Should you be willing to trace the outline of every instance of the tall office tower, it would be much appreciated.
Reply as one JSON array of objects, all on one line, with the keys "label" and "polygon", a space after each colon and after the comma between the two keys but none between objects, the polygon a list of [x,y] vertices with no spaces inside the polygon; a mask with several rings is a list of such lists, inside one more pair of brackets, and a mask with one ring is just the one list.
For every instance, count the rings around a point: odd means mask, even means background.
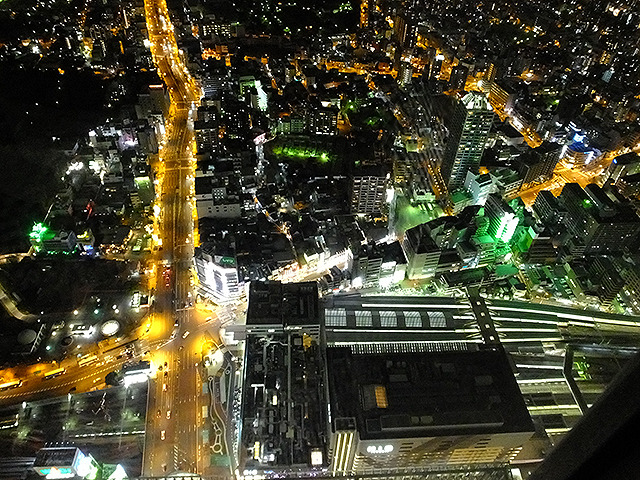
[{"label": "tall office tower", "polygon": [[496,74],[497,72],[497,68],[495,63],[490,63],[485,73],[484,80],[489,86],[495,81]]},{"label": "tall office tower", "polygon": [[361,0],[360,11],[360,25],[359,23],[360,28],[365,28],[368,26],[369,12],[369,0]]},{"label": "tall office tower", "polygon": [[402,61],[399,66],[397,80],[400,85],[404,86],[411,83],[413,71],[413,68],[410,62]]},{"label": "tall office tower", "polygon": [[568,212],[566,226],[568,231],[584,245],[584,253],[611,253],[620,252],[634,244],[640,231],[640,219],[633,209],[627,205],[615,202],[596,184],[587,185],[583,190],[578,183],[568,183],[564,187],[558,199],[560,203]]},{"label": "tall office tower", "polygon": [[522,189],[528,188],[551,179],[560,156],[561,147],[556,143],[546,141],[537,148],[531,149],[519,156],[516,164],[518,171],[523,179],[522,184]]},{"label": "tall office tower", "polygon": [[611,183],[616,183],[622,178],[628,175],[635,174],[640,172],[640,156],[632,151],[614,158],[604,174]]},{"label": "tall office tower", "polygon": [[431,65],[430,72],[430,78],[433,79],[438,79],[442,69],[443,63],[445,59],[444,55],[440,54],[437,54],[434,59]]},{"label": "tall office tower", "polygon": [[485,96],[477,92],[469,92],[456,106],[450,126],[450,135],[445,150],[440,168],[443,179],[448,182],[449,192],[463,186],[467,172],[478,173],[480,161],[484,150],[487,137],[492,124],[494,113]]},{"label": "tall office tower", "polygon": [[505,202],[497,195],[489,195],[485,204],[485,215],[489,220],[488,233],[496,240],[501,240],[508,243],[514,235],[515,231],[521,220],[518,214]]},{"label": "tall office tower", "polygon": [[456,90],[464,90],[467,78],[469,74],[469,68],[465,65],[457,65],[452,68],[450,77],[449,82],[449,88]]},{"label": "tall office tower", "polygon": [[386,194],[386,189],[389,179],[389,174],[384,167],[380,166],[361,167],[356,173],[353,178],[351,197],[351,211],[353,214],[378,216],[383,213]]}]

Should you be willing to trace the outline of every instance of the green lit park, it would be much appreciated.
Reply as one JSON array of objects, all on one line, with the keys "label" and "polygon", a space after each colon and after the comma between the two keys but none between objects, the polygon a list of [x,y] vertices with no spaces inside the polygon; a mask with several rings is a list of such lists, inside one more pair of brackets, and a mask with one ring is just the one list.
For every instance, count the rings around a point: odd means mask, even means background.
[{"label": "green lit park", "polygon": [[286,144],[282,142],[283,144],[274,146],[271,151],[275,157],[282,159],[287,159],[297,161],[312,159],[321,164],[325,164],[335,159],[335,156],[325,150],[320,149],[318,146],[310,144],[298,145]]}]

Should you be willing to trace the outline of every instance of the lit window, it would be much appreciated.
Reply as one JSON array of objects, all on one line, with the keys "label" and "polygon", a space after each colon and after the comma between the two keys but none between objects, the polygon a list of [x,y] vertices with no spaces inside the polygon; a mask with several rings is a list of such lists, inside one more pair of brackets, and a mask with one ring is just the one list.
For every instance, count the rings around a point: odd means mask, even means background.
[{"label": "lit window", "polygon": [[386,388],[383,386],[379,385],[375,387],[375,392],[376,406],[379,408],[387,408],[388,404],[386,392]]}]

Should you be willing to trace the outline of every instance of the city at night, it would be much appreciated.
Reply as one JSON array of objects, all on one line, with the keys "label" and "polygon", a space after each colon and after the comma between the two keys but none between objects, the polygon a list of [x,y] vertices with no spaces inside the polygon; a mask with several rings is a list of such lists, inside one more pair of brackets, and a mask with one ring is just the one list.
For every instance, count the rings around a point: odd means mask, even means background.
[{"label": "city at night", "polygon": [[640,1],[629,0],[0,0],[0,452],[0,480],[267,480],[271,479],[420,480],[636,480],[640,478],[640,195]]}]

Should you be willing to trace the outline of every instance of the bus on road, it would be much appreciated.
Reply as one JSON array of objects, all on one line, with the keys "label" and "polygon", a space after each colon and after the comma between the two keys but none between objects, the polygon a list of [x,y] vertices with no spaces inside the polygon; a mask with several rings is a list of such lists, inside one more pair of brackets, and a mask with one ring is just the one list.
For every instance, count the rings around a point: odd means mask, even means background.
[{"label": "bus on road", "polygon": [[21,380],[15,380],[13,381],[12,381],[0,384],[0,391],[7,390],[13,388],[17,388],[17,387],[21,386],[22,382]]},{"label": "bus on road", "polygon": [[88,355],[84,357],[83,357],[78,360],[78,365],[81,367],[94,363],[99,358],[95,355]]},{"label": "bus on road", "polygon": [[62,367],[55,369],[48,372],[44,374],[44,378],[45,380],[53,378],[58,376],[64,374],[66,370]]}]

